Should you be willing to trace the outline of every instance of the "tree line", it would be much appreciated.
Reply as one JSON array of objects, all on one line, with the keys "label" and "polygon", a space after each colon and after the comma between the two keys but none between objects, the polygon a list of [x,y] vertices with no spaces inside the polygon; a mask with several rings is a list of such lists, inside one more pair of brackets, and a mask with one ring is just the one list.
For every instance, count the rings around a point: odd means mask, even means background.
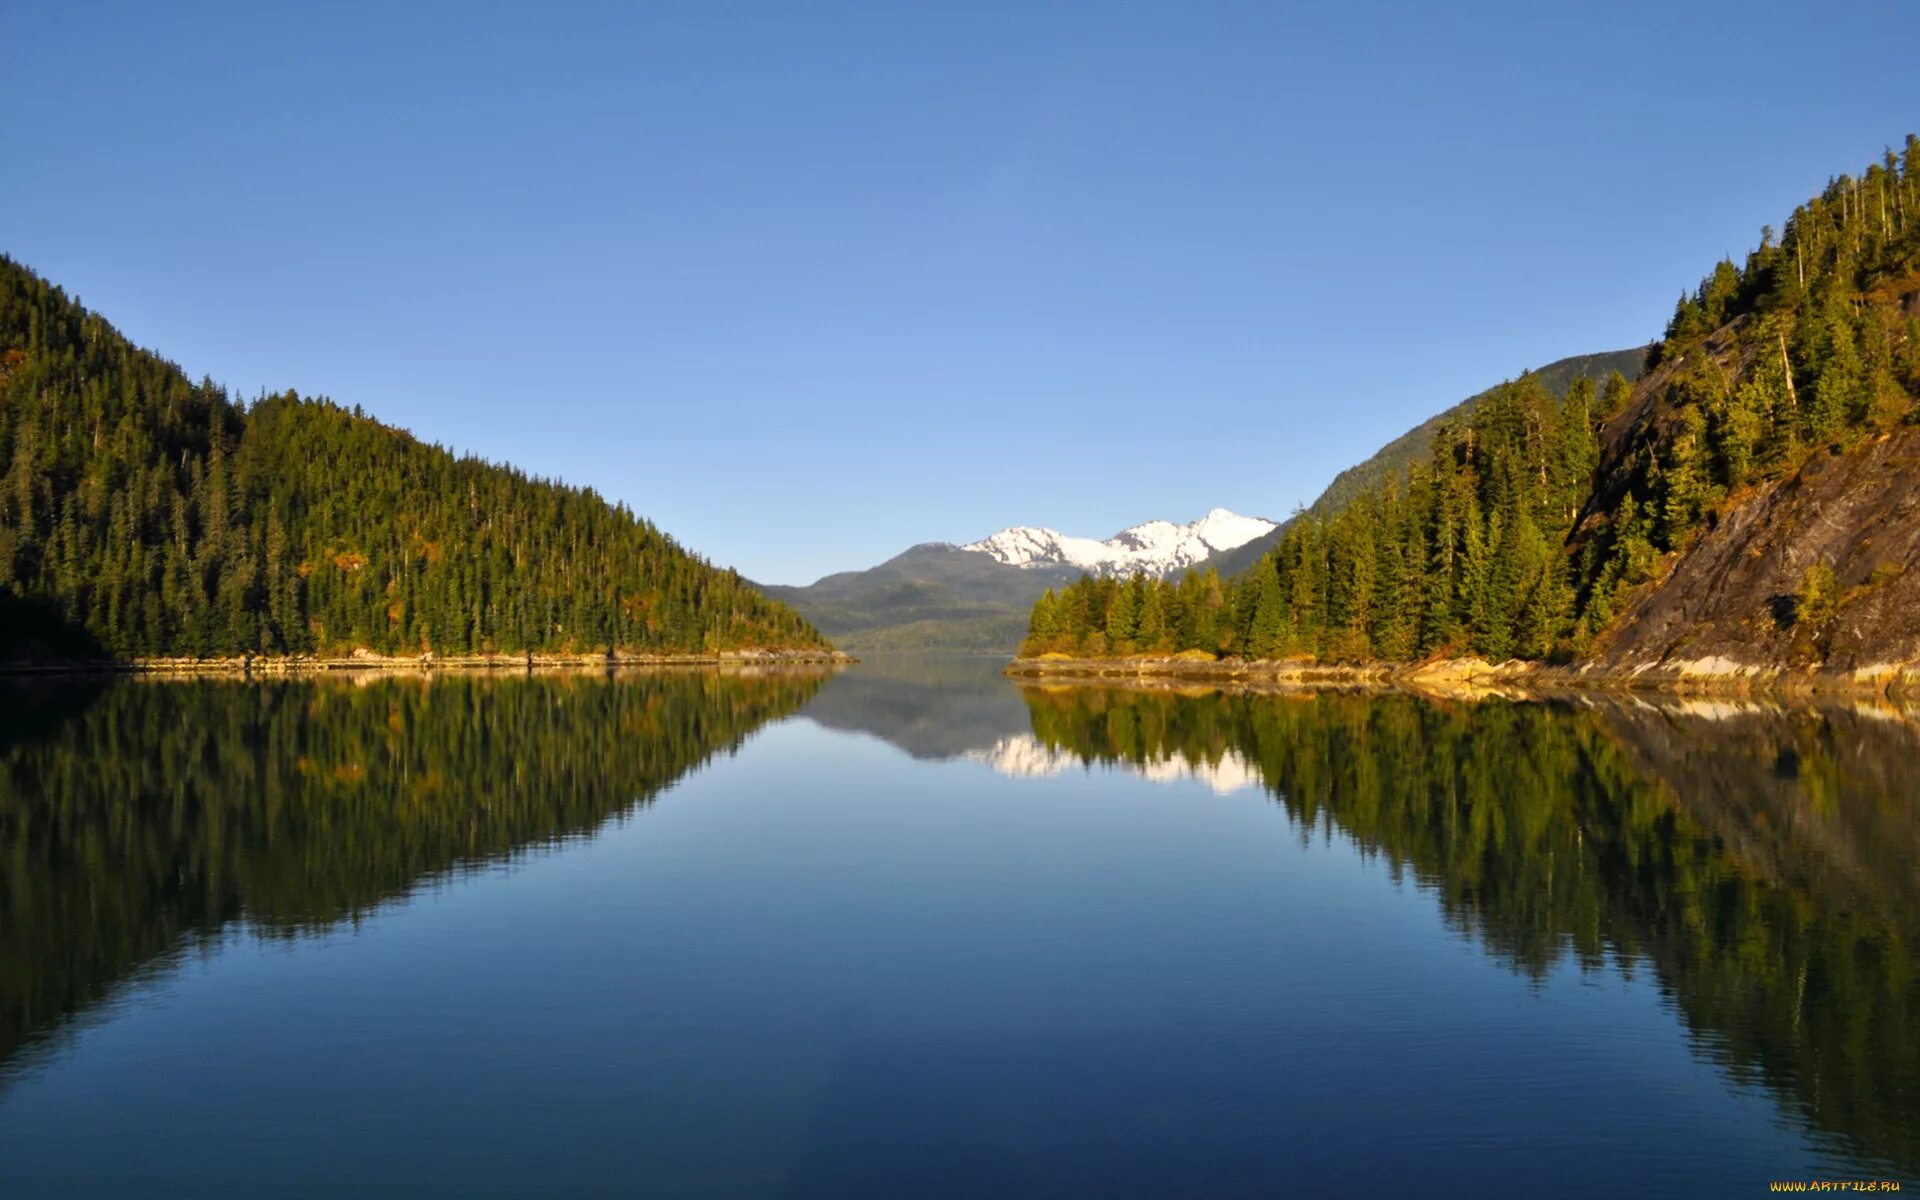
[{"label": "tree line", "polygon": [[[1571,571],[1554,547],[1577,513],[1597,456],[1591,381],[1577,380],[1561,402],[1535,381],[1525,378],[1499,388],[1437,434],[1427,462],[1368,491],[1330,517],[1297,516],[1273,551],[1237,580],[1192,571],[1178,581],[1137,576],[1126,581],[1085,579],[1040,599],[1031,616],[1026,652],[1101,655],[1197,652],[1252,658],[1408,659],[1462,646],[1497,657],[1552,654],[1564,637],[1575,600]],[[1616,374],[1602,403],[1618,403],[1628,387]]]},{"label": "tree line", "polygon": [[1920,138],[1909,136],[1904,147],[1855,177],[1843,176],[1793,213],[1779,236],[1768,228],[1742,266],[1725,260],[1681,300],[1638,388],[1615,373],[1602,388],[1578,379],[1558,401],[1537,379],[1523,375],[1441,426],[1422,461],[1369,487],[1331,514],[1297,514],[1270,553],[1238,579],[1194,573],[1183,579],[1082,580],[1035,603],[1022,653],[1092,656],[1182,652],[1255,658],[1404,661],[1442,654],[1553,659],[1577,658],[1675,553],[1754,488],[1795,473],[1812,454],[1848,447],[1914,420],[1920,389]]},{"label": "tree line", "polygon": [[106,322],[18,263],[0,257],[0,654],[208,655],[246,652],[335,654],[363,647],[385,653],[580,652],[696,653],[748,648],[822,648],[825,640],[797,613],[687,551],[649,522],[595,494],[433,446],[337,404],[284,393],[241,405],[208,380],[193,384],[175,365],[130,344]]}]

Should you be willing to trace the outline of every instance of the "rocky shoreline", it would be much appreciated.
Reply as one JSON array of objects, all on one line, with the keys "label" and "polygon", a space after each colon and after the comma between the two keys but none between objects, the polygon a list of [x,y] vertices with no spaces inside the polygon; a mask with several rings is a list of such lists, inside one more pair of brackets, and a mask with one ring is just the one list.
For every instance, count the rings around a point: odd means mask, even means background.
[{"label": "rocky shoreline", "polygon": [[595,669],[666,667],[754,667],[848,665],[859,660],[840,651],[732,651],[713,654],[645,655],[610,653],[435,656],[431,654],[400,656],[361,651],[347,656],[270,656],[154,657],[123,660],[22,662],[0,663],[0,674],[272,675],[276,676],[371,671],[500,671],[560,668]]},{"label": "rocky shoreline", "polygon": [[1192,654],[1103,658],[1078,658],[1054,655],[1013,659],[1004,672],[1015,679],[1100,682],[1159,681],[1270,688],[1402,686],[1449,691],[1655,691],[1688,694],[1737,695],[1743,694],[1876,693],[1920,694],[1920,663],[1891,663],[1850,671],[1759,666],[1718,659],[1657,662],[1623,668],[1602,664],[1557,665],[1517,660],[1495,663],[1479,659],[1444,659],[1406,664],[1338,664],[1305,659],[1271,660],[1216,659]]}]

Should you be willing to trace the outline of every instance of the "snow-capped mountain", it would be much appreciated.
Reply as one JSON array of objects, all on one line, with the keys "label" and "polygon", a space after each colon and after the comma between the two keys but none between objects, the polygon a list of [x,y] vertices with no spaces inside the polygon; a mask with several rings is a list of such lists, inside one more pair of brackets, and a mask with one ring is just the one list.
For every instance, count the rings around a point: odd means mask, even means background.
[{"label": "snow-capped mountain", "polygon": [[962,547],[949,542],[922,542],[871,568],[831,574],[802,587],[757,583],[765,594],[793,605],[844,648],[860,651],[919,649],[1014,651],[1025,634],[1032,605],[1047,589],[1066,586],[1083,573],[1124,577],[1139,572],[1169,576],[1217,555],[1257,551],[1278,525],[1217,508],[1199,520],[1185,525],[1162,520],[1137,525],[1103,541],[1063,535],[1051,529],[1016,526]]},{"label": "snow-capped mountain", "polygon": [[1063,567],[1101,575],[1129,575],[1140,572],[1163,576],[1183,570],[1213,555],[1245,544],[1277,528],[1272,521],[1237,514],[1217,507],[1198,520],[1184,525],[1160,519],[1133,526],[1103,541],[1065,535],[1049,528],[1020,526],[1005,529],[959,549],[986,554],[1006,565],[1026,568]]}]

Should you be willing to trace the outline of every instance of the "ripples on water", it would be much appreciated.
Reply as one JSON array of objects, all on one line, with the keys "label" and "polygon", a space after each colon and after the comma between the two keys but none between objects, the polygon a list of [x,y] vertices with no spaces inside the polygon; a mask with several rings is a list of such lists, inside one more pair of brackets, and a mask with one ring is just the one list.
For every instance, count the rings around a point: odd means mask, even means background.
[{"label": "ripples on water", "polygon": [[1307,1191],[1756,1192],[1771,1178],[1908,1178],[1920,1167],[1920,806],[1914,798],[1920,715],[1899,708],[1654,700],[1432,700],[1404,694],[1225,695],[1207,689],[1014,688],[981,660],[896,660],[838,674],[689,672],[14,685],[0,693],[0,1168],[25,1195],[358,1192],[1149,1194]]}]

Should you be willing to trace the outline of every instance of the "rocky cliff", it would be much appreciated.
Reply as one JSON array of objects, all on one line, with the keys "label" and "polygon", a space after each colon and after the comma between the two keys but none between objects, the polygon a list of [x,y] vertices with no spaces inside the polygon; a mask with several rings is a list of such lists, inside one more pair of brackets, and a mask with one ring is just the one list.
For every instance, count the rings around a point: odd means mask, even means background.
[{"label": "rocky cliff", "polygon": [[[1658,578],[1644,586],[1600,639],[1585,671],[1658,680],[1715,678],[1806,679],[1815,683],[1920,683],[1920,438],[1920,429],[1912,415],[1888,429],[1817,444],[1778,478],[1732,492],[1709,514],[1698,535],[1663,561]],[[1639,383],[1630,404],[1603,429],[1604,456],[1589,516],[1612,508],[1646,461],[1644,448],[1686,436],[1688,358],[1663,364]],[[1709,336],[1691,355],[1707,355],[1730,380],[1753,374],[1775,344],[1752,336],[1744,318]],[[1887,312],[1895,341],[1905,343],[1920,312],[1920,277],[1908,276],[1878,295],[1861,298]]]},{"label": "rocky cliff", "polygon": [[1819,451],[1791,476],[1732,506],[1673,563],[1670,573],[1631,607],[1590,665],[1596,671],[1665,677],[1805,675],[1835,680],[1920,682],[1920,535],[1920,429],[1904,428],[1848,452]]}]

